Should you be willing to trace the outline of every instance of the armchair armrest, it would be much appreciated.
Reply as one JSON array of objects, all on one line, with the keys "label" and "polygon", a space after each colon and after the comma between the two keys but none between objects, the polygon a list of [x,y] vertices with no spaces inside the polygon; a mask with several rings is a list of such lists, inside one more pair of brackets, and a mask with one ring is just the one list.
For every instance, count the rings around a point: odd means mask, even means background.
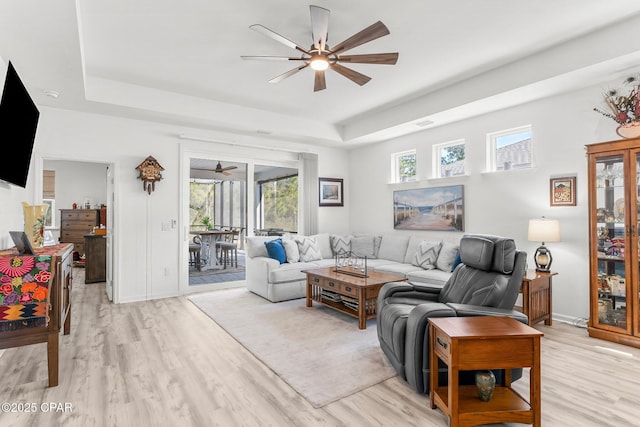
[{"label": "armchair armrest", "polygon": [[520,311],[505,309],[483,306],[465,304],[451,303],[447,303],[446,305],[453,309],[458,317],[487,316],[507,316],[519,321],[524,324],[528,324],[528,317]]},{"label": "armchair armrest", "polygon": [[422,292],[434,294],[440,294],[441,291],[444,286],[444,284],[437,284],[421,282],[407,282],[410,284],[414,286],[415,290]]},{"label": "armchair armrest", "polygon": [[383,285],[378,294],[378,304],[385,299],[399,292],[410,292],[414,290],[413,285],[409,282],[390,282]]}]

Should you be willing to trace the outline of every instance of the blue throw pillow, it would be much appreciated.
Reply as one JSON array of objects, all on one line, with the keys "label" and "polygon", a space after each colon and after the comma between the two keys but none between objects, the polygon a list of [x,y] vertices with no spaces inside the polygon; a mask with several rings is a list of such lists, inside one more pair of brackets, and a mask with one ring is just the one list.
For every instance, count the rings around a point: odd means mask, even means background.
[{"label": "blue throw pillow", "polygon": [[286,254],[284,247],[280,238],[270,241],[264,243],[266,247],[268,255],[271,258],[277,260],[282,264],[287,261]]},{"label": "blue throw pillow", "polygon": [[454,260],[451,271],[453,272],[457,266],[461,263],[461,257],[459,249]]}]

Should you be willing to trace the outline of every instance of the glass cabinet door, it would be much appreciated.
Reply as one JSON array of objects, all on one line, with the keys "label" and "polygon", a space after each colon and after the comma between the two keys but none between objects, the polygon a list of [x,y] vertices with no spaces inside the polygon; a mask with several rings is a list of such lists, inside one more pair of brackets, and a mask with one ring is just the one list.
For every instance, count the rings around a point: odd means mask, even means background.
[{"label": "glass cabinet door", "polygon": [[634,200],[632,200],[631,214],[632,228],[631,233],[633,237],[628,251],[633,251],[633,256],[629,262],[633,262],[632,268],[635,279],[628,286],[630,298],[635,299],[634,303],[635,309],[629,314],[634,324],[633,331],[636,335],[640,335],[640,313],[637,311],[640,306],[640,286],[639,282],[640,274],[640,179],[640,150],[632,150],[633,167],[631,176],[636,180],[632,184],[632,193]]},{"label": "glass cabinet door", "polygon": [[[631,277],[628,259],[634,254],[628,252],[632,235],[628,197],[633,193],[634,199],[637,193],[629,192],[626,187],[631,184],[637,188],[637,179],[632,183],[626,182],[627,170],[625,162],[625,153],[597,157],[595,161],[595,179],[596,213],[591,217],[596,219],[591,225],[596,227],[597,245],[597,318],[593,320],[606,329],[631,331],[631,314],[627,309],[627,298],[630,293],[630,288],[627,278]],[[637,157],[635,161],[640,163],[640,152]],[[633,223],[634,231],[638,224]],[[638,216],[634,214],[634,219]]]}]

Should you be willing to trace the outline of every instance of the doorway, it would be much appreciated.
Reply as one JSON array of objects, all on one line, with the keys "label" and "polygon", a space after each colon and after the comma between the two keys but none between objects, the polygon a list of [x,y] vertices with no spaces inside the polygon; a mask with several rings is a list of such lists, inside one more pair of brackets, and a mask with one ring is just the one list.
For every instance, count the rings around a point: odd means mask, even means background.
[{"label": "doorway", "polygon": [[49,187],[45,190],[43,180],[38,180],[34,187],[36,202],[40,196],[51,206],[52,210],[48,226],[44,229],[49,232],[53,241],[58,242],[60,238],[61,215],[59,210],[64,209],[82,208],[97,209],[106,205],[106,216],[99,221],[107,227],[106,239],[106,254],[105,289],[110,301],[117,301],[117,286],[115,286],[113,273],[115,260],[114,253],[115,232],[116,226],[114,215],[115,201],[114,183],[115,179],[115,169],[113,164],[79,160],[70,160],[36,156],[35,161],[37,176],[45,176],[44,171],[53,171],[46,174],[49,180],[53,175],[53,193]]},{"label": "doorway", "polygon": [[[235,164],[238,168],[226,172],[239,172],[244,169],[244,199],[244,222],[241,226],[243,233],[238,239],[238,257],[239,265],[245,266],[243,256],[245,256],[244,237],[254,235],[256,230],[255,199],[260,196],[256,192],[256,182],[261,179],[261,171],[265,168],[277,167],[297,171],[306,164],[300,153],[277,150],[264,150],[257,148],[228,147],[222,144],[202,144],[190,143],[181,145],[181,177],[180,190],[181,210],[179,222],[181,226],[180,271],[180,292],[184,294],[196,292],[210,291],[233,287],[245,287],[246,280],[236,280],[228,282],[204,283],[197,285],[189,285],[189,275],[191,255],[189,246],[193,243],[193,236],[191,232],[191,224],[204,229],[204,224],[198,224],[192,220],[190,194],[190,187],[196,176],[192,177],[192,163],[203,162],[207,165],[197,169],[217,169],[217,164],[221,163],[221,169]],[[214,229],[217,222],[221,226],[229,225],[223,222],[224,218],[224,212],[221,220],[213,219]],[[302,181],[299,185],[300,193],[305,187]],[[214,189],[214,195],[209,197],[215,204],[216,198]],[[239,222],[234,219],[234,226],[238,226]],[[299,193],[298,200],[299,205],[302,197]],[[215,206],[211,212],[217,215]],[[234,206],[239,206],[239,202],[234,201]],[[209,176],[203,177],[211,179],[211,171]],[[231,219],[228,213],[226,219]]]},{"label": "doorway", "polygon": [[210,284],[232,282],[245,280],[244,238],[247,228],[247,163],[193,158],[190,160],[189,193],[189,286],[198,286]]}]

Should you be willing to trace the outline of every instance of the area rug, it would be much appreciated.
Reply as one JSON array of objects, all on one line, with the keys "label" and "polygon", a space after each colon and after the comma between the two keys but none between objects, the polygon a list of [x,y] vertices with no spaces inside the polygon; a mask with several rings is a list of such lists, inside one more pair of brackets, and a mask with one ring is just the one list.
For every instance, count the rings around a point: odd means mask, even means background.
[{"label": "area rug", "polygon": [[272,303],[242,288],[238,288],[193,295],[188,299],[211,318],[315,407],[321,407],[383,381],[394,376],[395,372],[380,349],[377,337],[375,320],[368,321],[366,330],[359,330],[357,319],[348,316],[314,302],[312,309],[305,306],[305,299]]}]

